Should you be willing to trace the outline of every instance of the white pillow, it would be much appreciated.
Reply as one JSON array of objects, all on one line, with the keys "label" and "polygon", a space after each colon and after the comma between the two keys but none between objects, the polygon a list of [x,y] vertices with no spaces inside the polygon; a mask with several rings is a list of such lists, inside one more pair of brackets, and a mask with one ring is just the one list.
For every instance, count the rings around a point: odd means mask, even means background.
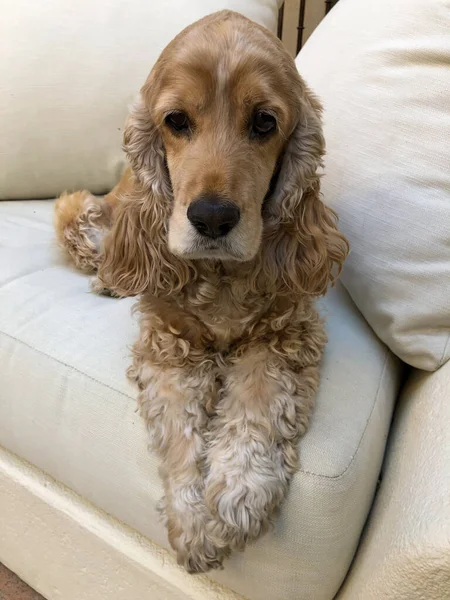
[{"label": "white pillow", "polygon": [[450,357],[450,18],[448,0],[341,0],[309,40],[297,60],[298,69],[322,100],[325,107],[325,137],[327,141],[327,156],[323,190],[325,201],[337,210],[342,228],[349,238],[352,250],[345,267],[342,280],[357,305],[380,338],[404,361],[420,369],[435,370]]},{"label": "white pillow", "polygon": [[136,95],[161,51],[174,36],[187,25],[208,14],[225,8],[237,10],[275,32],[279,0],[15,0],[2,6],[0,25],[0,199],[53,197],[66,189],[88,188],[99,194],[112,188],[123,168],[124,158],[121,148],[123,126],[129,105]]}]

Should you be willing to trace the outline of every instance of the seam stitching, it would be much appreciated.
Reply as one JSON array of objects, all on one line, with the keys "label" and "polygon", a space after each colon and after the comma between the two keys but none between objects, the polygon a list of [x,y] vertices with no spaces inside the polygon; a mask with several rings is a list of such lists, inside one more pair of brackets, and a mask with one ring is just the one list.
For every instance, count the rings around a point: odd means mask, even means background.
[{"label": "seam stitching", "polygon": [[446,361],[444,360],[447,352],[448,347],[449,349],[450,339],[450,333],[448,333],[447,336],[447,338],[439,364],[438,366],[441,367]]},{"label": "seam stitching", "polygon": [[386,353],[385,358],[378,385],[377,390],[374,396],[374,400],[372,404],[371,410],[366,422],[357,447],[347,466],[340,474],[336,475],[320,475],[312,472],[300,470],[299,472],[309,475],[318,477],[326,479],[336,480],[342,478],[350,468],[355,460],[358,454],[360,448],[362,444],[367,429],[370,422],[376,405],[379,397],[382,382],[383,382],[388,360],[390,353],[386,348]]},{"label": "seam stitching", "polygon": [[[377,390],[375,394],[371,409],[356,449],[348,464],[340,474],[336,475],[327,475],[299,469],[299,473],[323,479],[332,480],[336,480],[342,478],[350,468],[356,459],[372,416],[379,397],[382,382],[383,382],[389,356],[389,352],[387,349],[384,361]],[[69,364],[48,354],[13,336],[1,330],[0,334],[32,350],[37,353],[50,359],[85,377],[90,380],[111,390],[134,402],[136,399],[121,391],[99,380]]]},{"label": "seam stitching", "polygon": [[121,391],[97,379],[75,367],[66,363],[63,361],[50,355],[43,351],[38,349],[23,341],[3,331],[0,331],[0,334],[21,344],[32,350],[37,353],[50,359],[66,367],[71,370],[76,372],[84,376],[90,380],[111,390],[122,395],[130,400],[135,401],[136,399]]}]

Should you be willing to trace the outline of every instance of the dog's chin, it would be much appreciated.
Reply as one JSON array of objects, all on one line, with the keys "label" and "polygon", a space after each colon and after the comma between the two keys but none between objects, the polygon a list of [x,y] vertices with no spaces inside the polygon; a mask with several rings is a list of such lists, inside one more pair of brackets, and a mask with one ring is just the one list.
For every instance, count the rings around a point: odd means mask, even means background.
[{"label": "dog's chin", "polygon": [[177,245],[169,247],[172,253],[185,260],[211,260],[226,261],[247,262],[253,259],[257,253],[258,249],[253,252],[233,247],[233,245],[221,242],[205,242],[207,241],[194,244],[186,248],[182,248]]},{"label": "dog's chin", "polygon": [[233,252],[219,248],[204,248],[188,249],[184,251],[180,251],[179,249],[174,249],[173,252],[177,256],[186,260],[208,260],[231,261],[245,262],[254,257],[252,256],[246,256],[242,254]]}]

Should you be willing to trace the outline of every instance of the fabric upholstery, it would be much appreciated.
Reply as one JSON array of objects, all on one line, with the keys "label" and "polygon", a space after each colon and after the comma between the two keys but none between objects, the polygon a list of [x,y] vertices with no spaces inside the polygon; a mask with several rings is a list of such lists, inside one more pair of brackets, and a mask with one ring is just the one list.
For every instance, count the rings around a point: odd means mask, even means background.
[{"label": "fabric upholstery", "polygon": [[324,198],[340,215],[342,228],[349,237],[352,249],[341,279],[357,305],[379,337],[404,361],[420,369],[435,370],[450,357],[450,146],[450,69],[449,2],[445,0],[346,0],[338,3],[308,41],[297,60],[299,70],[322,100],[325,107],[325,133],[327,153],[323,183]]},{"label": "fabric upholstery", "polygon": [[[0,561],[48,600],[246,600],[203,575],[192,576],[176,564],[176,558],[143,536],[94,506],[49,476],[0,446]],[[8,595],[8,599],[2,594],[2,600],[26,600],[22,597]]]},{"label": "fabric upholstery", "polygon": [[128,109],[161,51],[173,37],[187,25],[208,14],[224,8],[236,10],[276,32],[278,0],[132,0],[76,0],[15,0],[2,6],[0,25],[0,112],[2,123],[0,142],[0,199],[53,197],[67,189],[71,190],[87,188],[100,193],[111,190],[124,166],[124,157],[121,150],[122,132]]},{"label": "fabric upholstery", "polygon": [[433,374],[416,372],[410,379],[401,396],[390,438],[384,476],[357,558],[338,600],[379,600],[383,598],[394,598],[398,600],[450,600],[450,446],[449,442],[450,420],[450,361]]},{"label": "fabric upholstery", "polygon": [[[51,220],[53,205],[50,201],[0,202],[0,445],[40,468],[99,507],[151,539],[155,544],[168,548],[165,529],[158,520],[156,504],[162,493],[155,456],[147,450],[147,437],[144,424],[135,411],[135,391],[125,378],[130,345],[136,334],[136,325],[129,314],[133,301],[99,297],[88,292],[88,279],[64,264],[54,243]],[[398,391],[401,372],[400,364],[372,332],[341,285],[331,292],[322,308],[328,316],[329,344],[323,361],[321,387],[310,429],[301,442],[301,470],[295,478],[275,530],[226,563],[225,570],[210,576],[251,600],[331,600],[346,575],[373,498],[393,406]]]}]

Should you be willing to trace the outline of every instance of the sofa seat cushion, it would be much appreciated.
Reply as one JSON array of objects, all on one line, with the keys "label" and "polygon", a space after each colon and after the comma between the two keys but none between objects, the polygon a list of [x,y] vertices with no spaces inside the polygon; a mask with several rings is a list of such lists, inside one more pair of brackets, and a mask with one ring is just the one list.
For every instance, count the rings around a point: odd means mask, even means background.
[{"label": "sofa seat cushion", "polygon": [[[65,264],[54,242],[52,227],[52,201],[0,202],[0,444],[52,476],[99,507],[162,546],[168,547],[166,532],[158,518],[156,506],[162,492],[155,455],[148,451],[145,425],[136,412],[135,391],[125,377],[130,347],[136,335],[136,324],[129,313],[134,300],[99,297],[89,292],[88,279]],[[397,395],[401,373],[398,361],[374,335],[341,285],[330,292],[323,307],[328,316],[329,341],[323,362],[321,386],[311,427],[301,442],[301,465],[273,532],[227,562],[224,571],[210,575],[251,600],[330,600],[339,588],[352,560],[376,487],[394,400]]]}]

